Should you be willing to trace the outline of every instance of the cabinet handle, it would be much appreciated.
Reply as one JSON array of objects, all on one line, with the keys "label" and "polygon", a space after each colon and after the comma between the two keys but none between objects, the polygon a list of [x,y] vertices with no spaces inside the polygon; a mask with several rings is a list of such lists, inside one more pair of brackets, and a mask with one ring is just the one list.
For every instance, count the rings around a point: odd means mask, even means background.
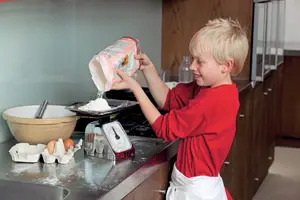
[{"label": "cabinet handle", "polygon": [[270,156],[269,155],[268,160],[273,160],[273,158],[274,157]]},{"label": "cabinet handle", "polygon": [[257,178],[254,178],[255,181],[259,181],[260,179],[256,177]]},{"label": "cabinet handle", "polygon": [[271,68],[270,67],[269,65],[265,65],[265,67],[263,67],[267,70]]},{"label": "cabinet handle", "polygon": [[167,193],[166,192],[166,190],[152,190],[152,192],[157,192],[163,194]]},{"label": "cabinet handle", "polygon": [[270,92],[272,91],[272,88],[269,88],[267,89],[269,93]]},{"label": "cabinet handle", "polygon": [[246,116],[244,114],[240,114],[239,116],[240,118],[244,118]]},{"label": "cabinet handle", "polygon": [[230,165],[230,162],[229,161],[225,161],[224,164],[226,165]]},{"label": "cabinet handle", "polygon": [[264,95],[267,96],[268,94],[268,92],[264,92]]}]

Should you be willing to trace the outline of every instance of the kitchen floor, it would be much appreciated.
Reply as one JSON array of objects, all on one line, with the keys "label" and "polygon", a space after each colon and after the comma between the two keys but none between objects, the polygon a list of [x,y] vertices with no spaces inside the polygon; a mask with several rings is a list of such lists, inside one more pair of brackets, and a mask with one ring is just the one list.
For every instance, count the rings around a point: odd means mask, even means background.
[{"label": "kitchen floor", "polygon": [[275,150],[275,159],[272,165],[269,170],[269,173],[256,194],[252,200],[300,200],[300,148],[276,147]]}]

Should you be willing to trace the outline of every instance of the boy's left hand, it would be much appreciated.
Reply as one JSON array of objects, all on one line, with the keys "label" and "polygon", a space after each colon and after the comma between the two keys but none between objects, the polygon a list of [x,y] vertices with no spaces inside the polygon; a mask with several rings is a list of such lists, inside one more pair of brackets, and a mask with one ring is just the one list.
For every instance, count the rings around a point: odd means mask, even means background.
[{"label": "boy's left hand", "polygon": [[112,88],[114,90],[121,90],[128,89],[132,91],[134,88],[134,87],[138,85],[137,81],[125,74],[122,70],[118,69],[116,71],[119,76],[120,76],[121,80],[117,80],[113,81]]}]

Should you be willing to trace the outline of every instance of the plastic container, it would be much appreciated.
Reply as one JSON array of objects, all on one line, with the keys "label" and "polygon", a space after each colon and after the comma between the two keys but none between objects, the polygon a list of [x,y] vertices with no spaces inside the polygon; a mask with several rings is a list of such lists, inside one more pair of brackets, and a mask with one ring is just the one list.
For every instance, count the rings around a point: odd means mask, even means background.
[{"label": "plastic container", "polygon": [[111,89],[113,81],[121,78],[116,74],[116,69],[120,69],[124,72],[129,76],[132,76],[138,69],[140,64],[139,61],[134,58],[134,55],[140,53],[139,43],[136,39],[129,37],[123,37],[118,40],[113,44],[109,46],[93,57],[89,63],[89,69],[93,80],[99,92],[103,92],[108,91]]},{"label": "plastic container", "polygon": [[188,83],[193,81],[193,75],[191,70],[189,69],[190,65],[190,57],[188,56],[183,56],[183,59],[181,64],[179,68],[179,82],[182,83]]}]

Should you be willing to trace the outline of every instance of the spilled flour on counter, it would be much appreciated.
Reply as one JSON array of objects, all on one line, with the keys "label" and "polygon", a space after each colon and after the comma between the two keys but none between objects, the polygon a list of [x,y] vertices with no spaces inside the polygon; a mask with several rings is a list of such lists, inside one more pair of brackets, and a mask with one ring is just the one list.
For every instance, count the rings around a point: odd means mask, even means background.
[{"label": "spilled flour on counter", "polygon": [[46,178],[41,179],[37,179],[36,182],[40,184],[52,185],[55,186],[60,184],[60,183],[59,179],[55,176],[51,176]]},{"label": "spilled flour on counter", "polygon": [[91,101],[87,104],[78,108],[78,109],[86,111],[103,111],[110,110],[111,108],[108,104],[106,100],[102,98],[96,98],[98,99],[94,100]]},{"label": "spilled flour on counter", "polygon": [[32,167],[34,170],[39,167],[38,166],[38,165],[34,163],[33,164],[29,163],[13,163],[11,171],[11,173],[17,174],[21,174],[27,171],[31,171]]}]

